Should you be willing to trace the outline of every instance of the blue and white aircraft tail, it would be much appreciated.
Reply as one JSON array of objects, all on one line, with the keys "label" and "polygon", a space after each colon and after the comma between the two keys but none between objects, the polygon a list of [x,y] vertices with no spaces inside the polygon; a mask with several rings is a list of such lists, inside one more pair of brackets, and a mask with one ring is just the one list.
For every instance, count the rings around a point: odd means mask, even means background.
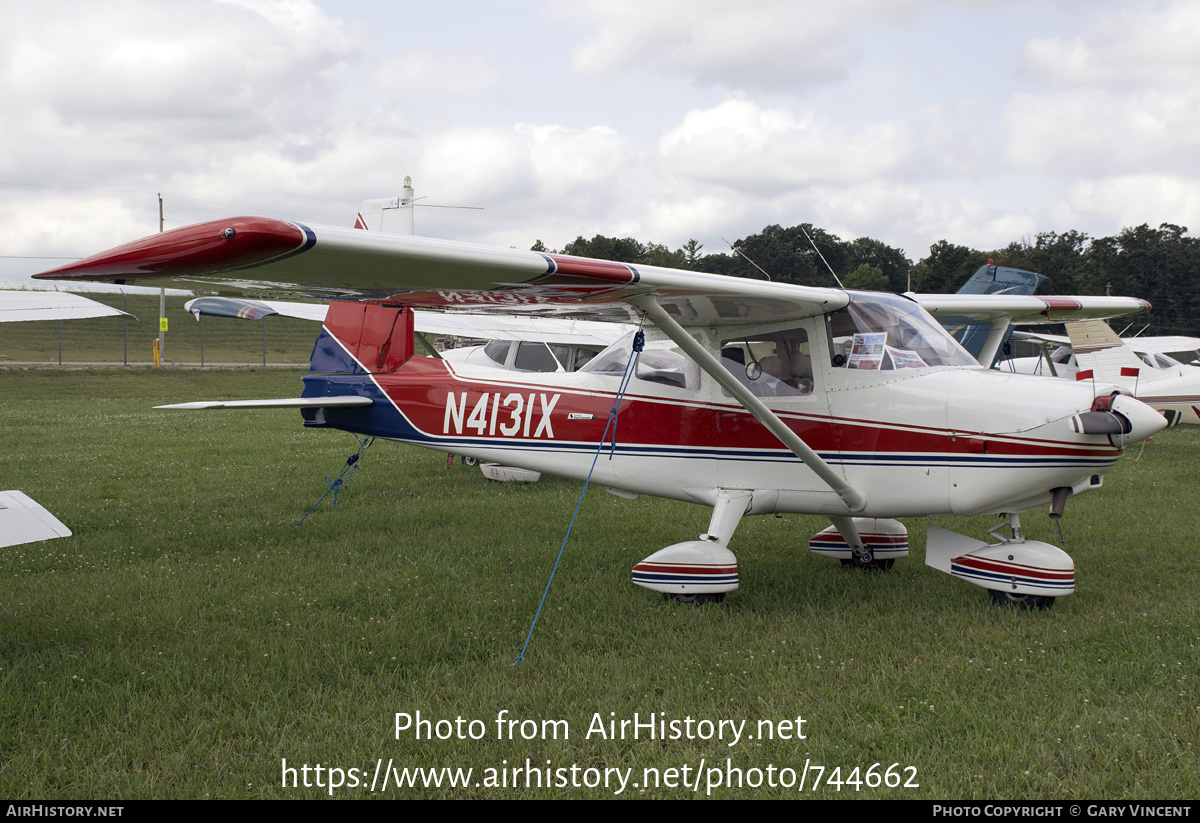
[{"label": "blue and white aircraft tail", "polygon": [[[958,290],[958,294],[989,294],[1032,295],[1047,277],[1033,272],[1010,267],[998,266],[991,261],[978,269],[966,283]],[[945,317],[940,319],[943,325],[974,358],[979,359],[991,330],[991,325],[970,322],[965,318]],[[1006,344],[1012,332],[1011,326],[1004,339]],[[984,364],[987,368],[995,365],[995,356],[993,362]],[[1003,344],[997,349],[997,358],[1003,348]]]}]

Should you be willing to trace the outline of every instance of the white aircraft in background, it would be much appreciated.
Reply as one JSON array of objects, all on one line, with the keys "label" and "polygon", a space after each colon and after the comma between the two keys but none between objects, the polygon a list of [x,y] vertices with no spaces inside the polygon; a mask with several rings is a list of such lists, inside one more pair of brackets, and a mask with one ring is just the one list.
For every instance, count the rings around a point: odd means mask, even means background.
[{"label": "white aircraft in background", "polygon": [[[1075,590],[1074,561],[1059,548],[1023,538],[1018,513],[1046,504],[1059,517],[1069,496],[1096,490],[1125,447],[1165,428],[1164,416],[1121,392],[982,369],[925,310],[992,323],[982,357],[998,348],[1010,321],[1049,323],[1143,312],[1149,304],[1134,298],[985,295],[891,295],[799,286],[557,255],[240,216],[161,233],[38,275],[42,279],[121,281],[139,279],[239,293],[248,287],[281,293],[343,295],[328,308],[300,399],[183,404],[180,408],[296,407],[308,427],[340,429],[602,484],[623,497],[650,494],[713,507],[707,533],[656,552],[633,567],[635,584],[689,600],[719,597],[738,588],[737,560],[728,545],[745,514],[802,513],[826,516],[833,524],[810,539],[810,550],[860,567],[885,567],[908,553],[902,516],[1003,514],[1012,533],[991,544],[931,526],[925,563],[986,589],[999,601],[1042,607]],[[627,336],[575,372],[521,373],[415,355],[414,309],[549,315],[634,323],[646,333]]]},{"label": "white aircraft in background", "polygon": [[[1143,348],[1137,338],[1123,340],[1102,320],[1067,323],[1068,337],[1025,333],[1025,337],[1059,344],[1058,348],[1047,355],[1009,360],[998,366],[1002,370],[1019,373],[1053,375],[1067,380],[1082,381],[1090,380],[1117,386],[1170,417],[1173,421],[1194,425],[1200,424],[1200,367],[1183,364],[1165,354]],[[1165,344],[1171,346],[1195,338],[1175,338]]]},{"label": "white aircraft in background", "polygon": [[47,510],[31,498],[17,490],[0,491],[0,548],[33,542],[71,536],[72,532]]},{"label": "white aircraft in background", "polygon": [[[73,293],[56,291],[11,289],[0,291],[0,322],[16,322],[78,319],[126,314],[121,311]],[[25,494],[17,490],[0,491],[0,548],[32,542],[70,536],[71,531],[47,510]]]},{"label": "white aircraft in background", "polygon": [[127,313],[74,293],[45,290],[0,289],[0,322],[9,322],[80,319],[107,316],[118,316]]},{"label": "white aircraft in background", "polygon": [[[574,371],[633,328],[627,325],[565,318],[535,317],[515,317],[481,314],[452,314],[417,310],[414,315],[417,334],[491,341],[484,345],[473,345],[440,351],[426,338],[423,342],[427,352],[457,362],[469,362],[512,370],[538,372]],[[195,316],[215,316],[257,320],[273,315],[324,322],[329,304],[213,297],[200,297],[187,302],[184,307]]]},{"label": "white aircraft in background", "polygon": [[1183,336],[1154,336],[1144,337],[1124,338],[1139,355],[1163,355],[1183,365],[1192,366],[1200,366],[1200,338]]}]

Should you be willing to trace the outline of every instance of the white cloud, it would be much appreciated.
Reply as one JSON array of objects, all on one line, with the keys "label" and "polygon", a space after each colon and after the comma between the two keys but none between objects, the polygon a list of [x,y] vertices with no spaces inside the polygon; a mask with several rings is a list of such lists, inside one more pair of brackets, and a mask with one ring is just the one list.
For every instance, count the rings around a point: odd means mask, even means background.
[{"label": "white cloud", "polygon": [[652,198],[647,205],[645,226],[647,239],[656,242],[664,242],[677,248],[691,238],[709,238],[705,252],[727,251],[723,243],[717,245],[716,241],[723,233],[729,235],[733,226],[742,219],[751,204],[750,198],[741,197],[727,190],[676,184],[669,186]]},{"label": "white cloud", "polygon": [[916,150],[908,124],[896,121],[872,124],[856,133],[849,133],[844,127],[810,115],[801,118],[781,109],[766,109],[743,97],[734,97],[710,109],[689,111],[678,126],[668,131],[659,142],[659,153],[665,166],[672,174],[716,183],[767,196],[811,183],[859,181],[903,172]]},{"label": "white cloud", "polygon": [[[988,247],[1051,228],[1118,231],[1122,222],[1195,221],[1188,187],[1200,173],[1189,137],[1200,129],[1200,105],[1186,29],[1194,16],[1186,3],[1144,16],[1099,18],[1091,5],[1038,7],[1058,39],[1033,40],[1024,51],[1027,82],[1016,96],[1010,69],[1021,39],[994,36],[984,70],[949,76],[946,63],[978,56],[965,25],[994,29],[1032,1],[973,3],[967,12],[942,0],[865,0],[820,5],[767,0],[732,7],[715,0],[557,4],[531,16],[529,6],[455,5],[400,9],[285,0],[254,2],[114,0],[105,4],[65,0],[57,4],[12,3],[0,33],[0,195],[11,202],[2,212],[37,215],[0,221],[0,242],[30,253],[86,253],[156,229],[155,191],[166,194],[168,226],[250,211],[347,225],[361,199],[395,195],[407,173],[430,203],[487,207],[485,211],[421,210],[417,230],[433,235],[521,246],[539,238],[554,246],[599,232],[678,246],[693,236],[712,250],[772,223],[813,222],[844,237],[871,236],[920,256],[937,239]],[[86,191],[50,196],[13,182],[130,190],[129,194]],[[76,203],[101,219],[57,219],[79,213]]]},{"label": "white cloud", "polygon": [[1167,173],[1174,171],[1196,174],[1200,169],[1193,136],[1200,130],[1200,91],[1194,79],[1200,75],[1200,52],[1194,43],[1200,26],[1200,6],[1194,2],[1176,2],[1157,10],[1145,6],[1096,17],[1074,38],[1032,38],[1025,47],[1025,71],[1044,88],[1013,95],[1001,119],[1008,134],[1007,157],[1014,166],[1060,176],[1108,177],[1117,174]]},{"label": "white cloud", "polygon": [[[1071,213],[1091,225],[1128,227],[1146,223],[1154,227],[1166,221],[1194,229],[1200,228],[1200,178],[1165,175],[1123,175],[1076,183],[1071,187],[1065,202]],[[1107,234],[1116,230],[1111,228],[1101,228],[1092,232]]]},{"label": "white cloud", "polygon": [[494,54],[466,53],[453,53],[405,50],[404,54],[389,56],[375,63],[370,70],[371,85],[375,90],[392,97],[456,95],[496,90],[503,85],[503,76]]},{"label": "white cloud", "polygon": [[842,79],[862,60],[864,21],[908,17],[933,4],[932,0],[843,0],[837,3],[798,3],[793,0],[749,0],[735,4],[719,0],[592,0],[553,8],[553,12],[590,25],[592,32],[572,55],[572,69],[585,74],[602,75],[644,66],[686,75],[703,84],[790,89]]},{"label": "white cloud", "polygon": [[[119,193],[76,191],[65,189],[28,189],[19,201],[11,200],[0,212],[0,253],[7,256],[28,255],[44,255],[87,256],[95,252],[156,231],[158,224],[156,201],[150,197],[135,202]],[[36,261],[26,268],[33,270],[50,268],[69,261]]]},{"label": "white cloud", "polygon": [[52,8],[25,3],[6,10],[5,59],[0,70],[9,106],[50,110],[66,128],[85,122],[89,129],[113,129],[133,118],[143,122],[186,123],[192,133],[221,139],[262,132],[273,122],[297,123],[314,97],[327,94],[339,69],[354,52],[341,27],[309,2],[300,1],[268,4],[123,2],[55,4]]},{"label": "white cloud", "polygon": [[1001,118],[1009,136],[1006,154],[1015,168],[1059,175],[1080,174],[1098,176],[1117,171],[1142,171],[1197,170],[1200,158],[1196,151],[1194,135],[1200,130],[1200,89],[1177,92],[1147,91],[1137,95],[1119,95],[1103,90],[1084,89],[1040,94],[1015,94]]},{"label": "white cloud", "polygon": [[1095,18],[1085,31],[1073,38],[1033,38],[1025,46],[1025,70],[1043,82],[1066,87],[1101,86],[1110,89],[1192,89],[1200,66],[1200,54],[1196,47],[1196,34],[1200,29],[1200,6],[1192,0],[1178,0],[1161,9],[1153,10],[1145,4]]},{"label": "white cloud", "polygon": [[556,125],[519,124],[514,131],[525,141],[540,195],[553,198],[575,198],[603,189],[615,197],[622,183],[643,161],[631,142],[609,126],[594,126],[582,129],[571,129]]}]

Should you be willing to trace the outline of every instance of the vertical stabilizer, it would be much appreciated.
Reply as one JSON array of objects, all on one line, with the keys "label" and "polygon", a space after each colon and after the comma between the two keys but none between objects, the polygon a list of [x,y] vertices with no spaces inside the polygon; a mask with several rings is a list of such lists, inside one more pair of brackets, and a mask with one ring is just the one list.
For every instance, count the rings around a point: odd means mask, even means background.
[{"label": "vertical stabilizer", "polygon": [[310,363],[310,372],[330,374],[381,373],[392,373],[414,355],[414,323],[412,310],[401,306],[341,301],[334,301],[330,305],[319,337],[315,345]]},{"label": "vertical stabilizer", "polygon": [[1067,329],[1080,373],[1091,371],[1095,381],[1130,385],[1145,365],[1140,359],[1120,338],[1105,321],[1091,320],[1066,324]]},{"label": "vertical stabilizer", "polygon": [[413,216],[414,208],[414,194],[411,177],[405,177],[403,193],[399,197],[366,200],[362,202],[354,225],[357,229],[410,236],[415,233]]}]

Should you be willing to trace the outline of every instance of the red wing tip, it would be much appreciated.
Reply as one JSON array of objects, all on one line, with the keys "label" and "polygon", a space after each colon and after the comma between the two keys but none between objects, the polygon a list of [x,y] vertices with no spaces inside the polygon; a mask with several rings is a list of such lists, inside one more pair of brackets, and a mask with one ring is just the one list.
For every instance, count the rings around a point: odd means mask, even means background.
[{"label": "red wing tip", "polygon": [[33,275],[35,279],[117,280],[198,275],[263,264],[279,256],[305,250],[316,241],[311,231],[289,222],[273,218],[257,217],[234,217],[184,227],[148,236],[80,260]]}]

